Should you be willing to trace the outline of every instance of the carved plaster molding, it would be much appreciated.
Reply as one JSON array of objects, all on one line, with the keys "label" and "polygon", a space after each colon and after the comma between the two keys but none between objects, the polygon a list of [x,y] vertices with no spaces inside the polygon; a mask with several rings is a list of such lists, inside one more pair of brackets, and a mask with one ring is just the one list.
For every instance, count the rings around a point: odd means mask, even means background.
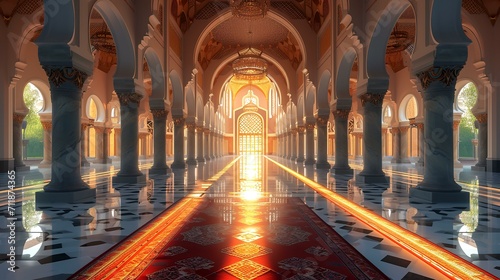
[{"label": "carved plaster molding", "polygon": [[14,113],[13,116],[13,120],[14,124],[21,125],[26,115],[17,113]]},{"label": "carved plaster molding", "polygon": [[451,66],[449,67],[432,67],[424,71],[417,74],[417,76],[421,82],[423,90],[425,90],[434,82],[440,82],[448,86],[455,82],[459,74],[463,67],[464,66]]},{"label": "carved plaster molding", "polygon": [[360,96],[360,97],[363,108],[367,102],[377,106],[381,106],[383,102],[385,94],[386,93],[366,93]]},{"label": "carved plaster molding", "polygon": [[164,109],[151,109],[151,112],[154,118],[157,119],[166,119],[167,117],[167,111]]},{"label": "carved plaster molding", "polygon": [[50,84],[56,87],[60,86],[66,82],[71,82],[81,90],[85,81],[88,76],[88,74],[73,67],[48,66],[41,67],[44,69],[48,77]]},{"label": "carved plaster molding", "polygon": [[475,115],[476,118],[478,122],[482,124],[487,123],[487,115],[488,117],[487,113],[483,113]]},{"label": "carved plaster molding", "polygon": [[117,95],[119,99],[119,101],[122,106],[126,106],[130,103],[134,103],[139,104],[142,97],[143,96],[138,93],[133,92],[129,93],[117,93]]},{"label": "carved plaster molding", "polygon": [[349,116],[350,112],[350,109],[338,109],[333,112],[334,117],[337,118],[337,117],[341,119],[342,120],[347,120]]}]

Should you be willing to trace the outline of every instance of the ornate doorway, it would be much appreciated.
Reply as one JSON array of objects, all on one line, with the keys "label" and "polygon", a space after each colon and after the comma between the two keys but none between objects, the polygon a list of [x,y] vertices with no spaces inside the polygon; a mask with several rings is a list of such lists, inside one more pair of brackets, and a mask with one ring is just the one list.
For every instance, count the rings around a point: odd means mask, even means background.
[{"label": "ornate doorway", "polygon": [[237,139],[238,154],[243,155],[248,155],[263,154],[264,150],[264,122],[262,118],[259,114],[252,112],[241,114],[238,120],[237,126],[237,130],[238,134]]}]

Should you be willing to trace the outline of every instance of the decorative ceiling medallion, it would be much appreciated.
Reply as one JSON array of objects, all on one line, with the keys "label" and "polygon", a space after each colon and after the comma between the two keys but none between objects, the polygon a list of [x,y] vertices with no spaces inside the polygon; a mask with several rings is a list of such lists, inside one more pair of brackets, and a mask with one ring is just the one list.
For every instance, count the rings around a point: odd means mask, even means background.
[{"label": "decorative ceiling medallion", "polygon": [[233,73],[236,78],[242,80],[260,80],[266,77],[268,64],[266,60],[261,57],[262,51],[257,50],[250,47],[246,49],[238,52],[238,57],[232,63]]},{"label": "decorative ceiling medallion", "polygon": [[269,0],[230,0],[233,15],[240,18],[247,20],[253,20],[258,18],[262,18],[266,15],[269,8]]},{"label": "decorative ceiling medallion", "polygon": [[400,52],[405,50],[410,46],[412,42],[411,38],[409,38],[409,33],[406,31],[401,30],[398,28],[398,24],[396,24],[391,34],[390,35],[387,46],[386,51],[387,54]]},{"label": "decorative ceiling medallion", "polygon": [[90,37],[92,46],[94,46],[95,49],[103,52],[115,54],[116,52],[116,47],[114,43],[113,37],[111,33],[108,29],[106,25],[106,24],[103,23],[102,30],[96,32]]}]

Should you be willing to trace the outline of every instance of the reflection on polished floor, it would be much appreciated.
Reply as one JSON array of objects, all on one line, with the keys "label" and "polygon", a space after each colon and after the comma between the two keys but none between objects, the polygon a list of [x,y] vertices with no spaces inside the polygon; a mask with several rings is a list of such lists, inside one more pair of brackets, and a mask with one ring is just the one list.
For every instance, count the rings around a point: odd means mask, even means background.
[{"label": "reflection on polished floor", "polygon": [[[389,221],[408,231],[434,243],[438,249],[443,249],[488,272],[492,276],[500,277],[500,211],[499,196],[500,176],[496,174],[470,171],[469,166],[457,171],[456,179],[471,195],[470,205],[409,203],[408,190],[421,180],[418,170],[411,165],[386,165],[384,170],[391,179],[389,184],[363,184],[355,182],[352,176],[342,175],[330,176],[327,171],[320,171],[310,167],[298,166],[292,162],[274,157],[241,157],[233,167],[223,169],[236,158],[227,156],[184,170],[174,170],[172,176],[148,175],[149,180],[146,185],[112,184],[111,179],[118,167],[110,165],[96,165],[83,169],[84,180],[97,189],[96,203],[74,205],[64,204],[36,206],[33,194],[44,186],[42,181],[48,179],[42,172],[50,172],[42,169],[18,174],[16,213],[16,273],[1,273],[9,279],[65,279],[118,243],[183,197],[202,197],[213,198],[238,197],[253,200],[272,197],[277,198],[299,198],[325,222],[385,274],[392,279],[444,279],[443,269],[437,269],[387,234],[378,231],[374,225],[359,219],[342,205],[342,199],[332,200],[321,195],[323,190],[339,195],[360,209],[384,218],[382,222]],[[0,233],[2,259],[0,269],[7,271],[9,264],[7,260],[9,228],[5,213]],[[312,188],[299,177],[294,176],[294,172],[304,175],[317,184]],[[7,195],[3,190],[0,203],[3,214],[7,209]],[[221,219],[229,223],[232,215],[230,211],[221,213]],[[146,161],[141,164],[142,171],[146,173],[151,164]],[[2,191],[8,179],[2,177]],[[360,167],[353,163],[353,167],[359,172]],[[268,219],[273,219],[271,210]]]}]

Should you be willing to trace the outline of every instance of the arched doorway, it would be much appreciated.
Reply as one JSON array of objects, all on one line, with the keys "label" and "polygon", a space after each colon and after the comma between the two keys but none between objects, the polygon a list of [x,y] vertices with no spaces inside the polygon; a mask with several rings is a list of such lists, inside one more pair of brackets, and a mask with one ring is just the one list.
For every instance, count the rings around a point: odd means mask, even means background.
[{"label": "arched doorway", "polygon": [[262,116],[257,113],[251,112],[242,114],[238,119],[237,126],[237,140],[238,154],[243,155],[253,155],[257,154],[260,155],[264,153],[264,122]]},{"label": "arched doorway", "polygon": [[29,111],[24,120],[22,129],[23,129],[23,160],[32,159],[40,159],[43,157],[44,149],[44,143],[43,139],[44,135],[43,129],[39,113],[44,109],[44,99],[42,94],[38,87],[31,83],[29,83],[24,87],[23,96],[24,102]]}]

